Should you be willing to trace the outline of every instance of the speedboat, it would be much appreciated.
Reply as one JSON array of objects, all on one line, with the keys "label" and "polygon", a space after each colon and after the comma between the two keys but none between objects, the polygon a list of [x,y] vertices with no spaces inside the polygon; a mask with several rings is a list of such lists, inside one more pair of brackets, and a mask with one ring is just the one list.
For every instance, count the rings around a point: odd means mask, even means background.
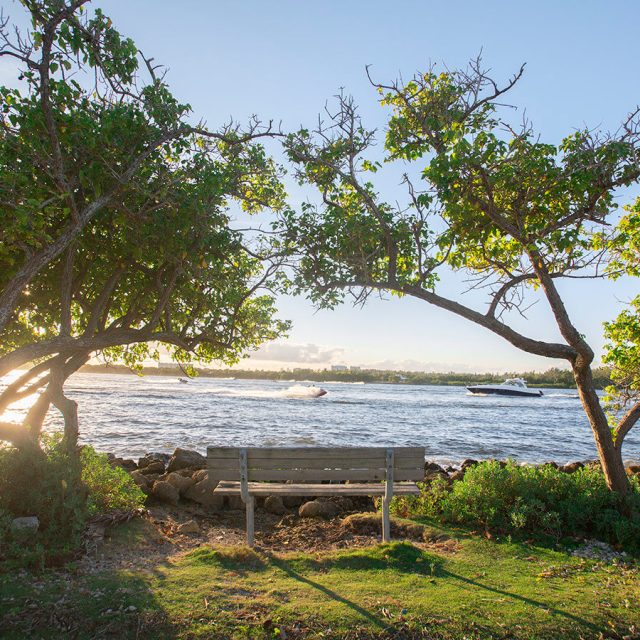
[{"label": "speedboat", "polygon": [[513,378],[507,379],[502,383],[498,385],[482,385],[468,386],[467,390],[473,394],[482,395],[504,395],[513,396],[536,397],[541,397],[544,393],[540,390],[528,389],[525,381],[521,378]]}]

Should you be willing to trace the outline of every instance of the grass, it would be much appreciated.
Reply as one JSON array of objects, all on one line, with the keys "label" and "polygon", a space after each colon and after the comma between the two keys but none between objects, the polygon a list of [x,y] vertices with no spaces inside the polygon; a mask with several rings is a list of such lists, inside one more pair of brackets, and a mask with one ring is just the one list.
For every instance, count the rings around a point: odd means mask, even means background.
[{"label": "grass", "polygon": [[[447,554],[407,542],[319,554],[288,553],[278,554],[238,547],[200,547],[187,554],[152,563],[141,571],[117,571],[86,575],[71,571],[33,576],[26,574],[0,575],[0,610],[4,615],[0,636],[11,638],[262,638],[518,638],[616,638],[635,633],[633,626],[640,627],[640,572],[637,565],[605,565],[573,557],[565,551],[507,541],[490,540],[447,530],[459,539],[456,552]],[[138,522],[122,527],[116,543],[138,544],[142,525]]]}]

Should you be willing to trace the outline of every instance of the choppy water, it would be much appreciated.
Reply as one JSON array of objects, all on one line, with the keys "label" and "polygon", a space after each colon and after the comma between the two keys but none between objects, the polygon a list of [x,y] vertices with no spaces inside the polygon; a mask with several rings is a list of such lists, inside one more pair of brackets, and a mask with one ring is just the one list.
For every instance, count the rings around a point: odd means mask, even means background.
[{"label": "choppy water", "polygon": [[[67,393],[79,403],[82,440],[102,450],[129,457],[136,457],[150,451],[170,452],[177,446],[204,451],[208,445],[298,445],[407,445],[424,446],[427,458],[443,462],[456,462],[466,458],[512,457],[527,462],[583,460],[596,458],[596,453],[590,430],[575,390],[546,390],[542,398],[472,396],[462,387],[324,383],[318,384],[329,392],[323,398],[311,398],[312,392],[304,383],[200,378],[182,384],[174,377],[117,375],[77,374],[67,382]],[[627,435],[624,452],[625,459],[640,460],[640,428]],[[50,430],[60,425],[59,419],[54,413],[47,426]]]}]

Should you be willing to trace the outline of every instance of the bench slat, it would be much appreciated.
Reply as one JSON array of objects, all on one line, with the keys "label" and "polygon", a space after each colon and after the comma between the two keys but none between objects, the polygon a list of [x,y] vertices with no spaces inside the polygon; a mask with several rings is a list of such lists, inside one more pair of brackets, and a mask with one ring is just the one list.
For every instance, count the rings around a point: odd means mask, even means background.
[{"label": "bench slat", "polygon": [[[330,460],[339,459],[367,459],[380,457],[385,460],[387,447],[279,447],[275,448],[255,447],[246,447],[249,460],[292,459],[303,460],[308,459],[315,460],[324,458]],[[207,457],[212,460],[229,458],[238,459],[240,447],[207,447]],[[419,455],[424,461],[424,449],[417,447],[394,447],[394,456],[400,460],[404,458],[414,459]]]},{"label": "bench slat", "polygon": [[[385,484],[354,484],[340,485],[318,484],[274,484],[254,483],[250,482],[248,486],[250,494],[256,496],[281,495],[300,496],[331,496],[338,495],[361,496],[372,496],[383,495],[385,491]],[[241,495],[240,483],[225,482],[220,484],[213,492],[222,495]],[[394,495],[419,495],[419,489],[414,483],[402,484],[394,483],[393,488]]]},{"label": "bench slat", "polygon": [[[249,469],[367,469],[386,469],[384,458],[365,458],[357,459],[340,458],[328,459],[324,458],[316,459],[272,459],[268,460],[252,458],[249,454],[247,463]],[[239,458],[224,458],[218,459],[208,458],[208,467],[218,469],[235,469],[239,467]],[[401,459],[395,463],[394,469],[405,469],[424,468],[424,461],[418,457],[411,459]]]},{"label": "bench slat", "polygon": [[[274,469],[268,470],[248,469],[248,478],[250,482],[265,481],[276,481],[280,482],[289,481],[354,481],[384,481],[386,477],[386,470],[382,469],[347,470],[341,469],[290,469],[282,470]],[[232,481],[240,479],[240,469],[219,469],[213,468],[208,470],[208,477],[215,481]],[[424,473],[423,468],[418,469],[404,469],[394,470],[394,478],[399,481],[423,481]]]}]

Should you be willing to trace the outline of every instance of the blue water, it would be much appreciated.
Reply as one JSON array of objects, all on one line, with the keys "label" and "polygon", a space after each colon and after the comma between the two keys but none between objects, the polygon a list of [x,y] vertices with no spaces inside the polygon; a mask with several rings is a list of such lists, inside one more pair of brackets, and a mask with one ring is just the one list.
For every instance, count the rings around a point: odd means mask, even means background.
[{"label": "blue water", "polygon": [[[183,385],[174,377],[95,374],[76,374],[67,383],[68,395],[78,401],[82,440],[101,450],[127,457],[136,457],[151,451],[171,452],[177,446],[204,451],[208,445],[296,445],[409,445],[424,446],[427,459],[455,463],[467,458],[513,458],[525,462],[586,460],[596,458],[596,452],[589,426],[575,390],[545,390],[543,398],[472,396],[461,387],[365,384],[319,383],[329,393],[321,398],[312,398],[306,383],[200,378]],[[640,428],[627,435],[624,451],[625,459],[640,460]],[[59,417],[52,413],[46,428],[59,428]]]}]

